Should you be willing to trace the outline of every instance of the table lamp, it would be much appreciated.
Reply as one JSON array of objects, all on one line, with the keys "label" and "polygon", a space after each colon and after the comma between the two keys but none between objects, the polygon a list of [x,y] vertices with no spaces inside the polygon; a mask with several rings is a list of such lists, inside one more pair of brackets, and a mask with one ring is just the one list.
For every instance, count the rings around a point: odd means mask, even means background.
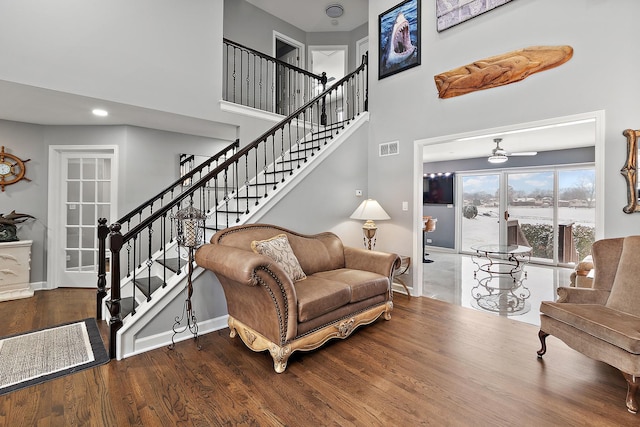
[{"label": "table lamp", "polygon": [[362,228],[364,235],[364,244],[370,251],[375,245],[375,238],[377,227],[374,221],[377,220],[387,220],[391,218],[384,210],[376,200],[372,199],[367,199],[362,202],[350,217],[351,219],[364,220],[365,222]]}]

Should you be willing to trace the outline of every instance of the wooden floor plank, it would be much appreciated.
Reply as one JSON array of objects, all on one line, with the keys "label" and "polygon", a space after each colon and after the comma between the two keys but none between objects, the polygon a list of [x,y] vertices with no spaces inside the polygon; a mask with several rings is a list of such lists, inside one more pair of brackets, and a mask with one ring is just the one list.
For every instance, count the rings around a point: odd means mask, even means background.
[{"label": "wooden floor plank", "polygon": [[[284,374],[275,374],[269,353],[252,353],[238,338],[230,339],[227,328],[200,337],[200,352],[192,340],[177,343],[174,350],[162,348],[0,396],[0,426],[59,426],[64,425],[119,426],[194,425],[315,426],[319,425],[354,426],[422,425],[485,426],[599,426],[640,425],[640,417],[627,413],[624,401],[627,386],[619,371],[575,352],[553,337],[548,338],[548,351],[543,360],[536,358],[539,343],[536,326],[431,299],[398,297],[390,321],[381,320],[359,329],[349,339],[332,341],[319,350],[307,353],[294,353]],[[0,337],[94,316],[95,290],[60,289],[37,292],[33,298],[0,303]],[[107,338],[107,326],[99,324],[103,338]]]}]

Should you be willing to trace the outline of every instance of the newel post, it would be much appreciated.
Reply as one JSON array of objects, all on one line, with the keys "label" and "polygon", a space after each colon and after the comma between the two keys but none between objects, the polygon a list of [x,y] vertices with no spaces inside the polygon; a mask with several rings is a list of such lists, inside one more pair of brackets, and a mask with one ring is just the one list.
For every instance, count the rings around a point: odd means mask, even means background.
[{"label": "newel post", "polygon": [[106,238],[109,233],[109,229],[106,218],[99,218],[98,221],[97,233],[98,241],[98,270],[97,291],[96,314],[96,319],[98,320],[102,318],[102,301],[107,294],[106,289]]},{"label": "newel post", "polygon": [[109,323],[110,328],[109,347],[109,354],[112,359],[116,357],[116,339],[117,331],[122,327],[121,308],[120,270],[120,253],[123,243],[123,237],[120,231],[122,226],[118,223],[114,223],[110,228],[111,274],[111,298],[109,306],[109,310],[111,315]]}]

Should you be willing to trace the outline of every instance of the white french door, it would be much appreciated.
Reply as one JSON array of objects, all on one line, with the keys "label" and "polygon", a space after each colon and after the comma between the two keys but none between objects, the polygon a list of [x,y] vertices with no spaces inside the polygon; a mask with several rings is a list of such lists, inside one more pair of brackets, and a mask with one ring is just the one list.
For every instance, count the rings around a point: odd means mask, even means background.
[{"label": "white french door", "polygon": [[97,280],[98,254],[97,230],[98,218],[107,218],[107,225],[115,220],[116,204],[116,148],[89,148],[85,146],[82,150],[75,147],[52,147],[51,163],[56,163],[49,183],[56,183],[55,189],[50,187],[50,220],[51,228],[49,248],[50,287],[95,287]]}]

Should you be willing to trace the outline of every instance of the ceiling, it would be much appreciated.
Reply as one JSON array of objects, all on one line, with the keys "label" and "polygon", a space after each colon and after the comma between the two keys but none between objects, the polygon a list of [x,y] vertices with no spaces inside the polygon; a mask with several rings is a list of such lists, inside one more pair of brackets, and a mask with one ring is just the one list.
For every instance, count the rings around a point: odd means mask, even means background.
[{"label": "ceiling", "polygon": [[[368,22],[368,0],[362,0],[334,1],[328,0],[324,2],[315,0],[247,0],[247,2],[297,27],[306,32],[322,32],[351,31],[365,23]],[[325,12],[326,7],[333,4],[339,4],[343,6],[344,13],[341,17],[334,19],[338,22],[336,26],[332,24],[333,19],[327,16]]]},{"label": "ceiling", "polygon": [[595,145],[595,126],[593,120],[564,124],[560,126],[547,126],[474,136],[463,140],[458,139],[437,144],[424,146],[423,153],[423,162],[434,162],[484,157],[488,157],[496,145],[493,138],[503,138],[499,146],[509,153],[527,151],[548,151],[593,146]]},{"label": "ceiling", "polygon": [[[123,104],[47,89],[0,80],[0,119],[42,125],[130,125],[201,136],[212,137],[219,136],[221,123]],[[108,117],[97,117],[90,113],[95,108],[101,108],[110,112]]]}]

